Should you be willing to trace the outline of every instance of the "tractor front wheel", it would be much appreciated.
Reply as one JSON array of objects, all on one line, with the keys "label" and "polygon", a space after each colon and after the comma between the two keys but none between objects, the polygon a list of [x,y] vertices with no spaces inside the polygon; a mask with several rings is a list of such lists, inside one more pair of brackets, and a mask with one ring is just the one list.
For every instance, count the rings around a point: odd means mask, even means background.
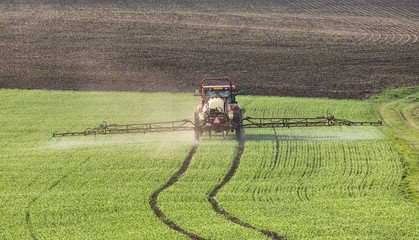
[{"label": "tractor front wheel", "polygon": [[202,137],[202,128],[199,123],[199,112],[195,112],[194,115],[194,137],[196,142],[200,142]]}]

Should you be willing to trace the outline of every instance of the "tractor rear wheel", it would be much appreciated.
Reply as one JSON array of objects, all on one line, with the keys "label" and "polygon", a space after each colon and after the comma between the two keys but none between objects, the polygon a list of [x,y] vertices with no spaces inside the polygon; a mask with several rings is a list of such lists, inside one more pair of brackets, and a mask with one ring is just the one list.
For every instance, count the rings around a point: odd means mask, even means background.
[{"label": "tractor rear wheel", "polygon": [[241,128],[236,129],[236,137],[238,142],[244,142],[244,131],[243,127],[239,127]]},{"label": "tractor rear wheel", "polygon": [[[238,142],[244,142],[244,131],[243,127],[237,127],[235,130],[236,134],[236,138]],[[239,110],[235,115],[234,120],[236,125],[241,125],[242,123],[243,116],[242,115],[242,110]]]},{"label": "tractor rear wheel", "polygon": [[194,115],[194,137],[196,142],[200,142],[202,137],[202,128],[199,123],[199,112],[195,112]]}]

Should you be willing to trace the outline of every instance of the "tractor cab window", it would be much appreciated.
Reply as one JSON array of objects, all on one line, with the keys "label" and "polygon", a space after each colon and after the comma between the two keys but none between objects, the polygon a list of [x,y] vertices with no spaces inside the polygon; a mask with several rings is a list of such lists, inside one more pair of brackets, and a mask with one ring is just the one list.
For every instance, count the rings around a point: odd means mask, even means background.
[{"label": "tractor cab window", "polygon": [[219,87],[213,87],[215,88],[210,88],[204,91],[205,97],[214,97],[218,96],[221,97],[226,98],[227,103],[229,104],[235,102],[234,96],[229,97],[227,96],[230,96],[230,92],[229,88]]},{"label": "tractor cab window", "polygon": [[217,97],[215,96],[228,97],[230,95],[230,91],[228,89],[226,90],[222,89],[218,90],[210,89],[205,91],[205,96],[208,97]]}]

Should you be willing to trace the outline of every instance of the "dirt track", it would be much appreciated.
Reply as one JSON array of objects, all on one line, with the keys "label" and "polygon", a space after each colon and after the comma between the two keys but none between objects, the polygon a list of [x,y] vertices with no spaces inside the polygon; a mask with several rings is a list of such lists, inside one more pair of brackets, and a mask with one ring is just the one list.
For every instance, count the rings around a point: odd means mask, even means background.
[{"label": "dirt track", "polygon": [[197,142],[193,147],[184,162],[180,169],[176,172],[166,184],[153,193],[150,199],[149,204],[152,209],[157,217],[165,224],[172,229],[181,233],[195,240],[203,240],[205,239],[193,233],[188,232],[184,229],[180,227],[174,222],[170,219],[159,209],[158,204],[158,197],[160,193],[171,186],[176,183],[183,173],[187,170],[189,166],[193,156],[198,148],[199,144]]},{"label": "dirt track", "polygon": [[[244,222],[227,211],[219,206],[219,204],[215,198],[218,192],[224,185],[228,183],[235,173],[240,164],[240,160],[242,155],[244,151],[244,142],[240,142],[238,146],[237,152],[232,166],[224,178],[223,181],[212,190],[208,197],[208,201],[216,212],[223,216],[230,221],[239,225],[259,232],[263,234],[272,239],[285,239],[285,237],[281,236],[274,232],[256,227],[248,223]],[[181,233],[187,236],[192,239],[197,240],[203,240],[205,239],[180,227],[163,213],[158,206],[158,197],[161,192],[170,187],[177,182],[180,177],[186,172],[190,164],[192,159],[198,148],[199,144],[200,143],[196,143],[193,147],[183,163],[181,167],[170,179],[166,184],[154,192],[150,198],[149,204],[152,209],[157,217],[165,224],[172,229]]]},{"label": "dirt track", "polygon": [[242,155],[244,151],[244,142],[239,142],[237,152],[232,166],[231,168],[224,178],[223,181],[212,190],[208,197],[208,201],[210,202],[216,212],[222,215],[231,221],[241,226],[258,231],[270,238],[280,240],[286,237],[280,236],[274,232],[256,227],[248,223],[244,222],[227,211],[219,206],[219,204],[215,198],[218,192],[224,185],[228,183],[235,174],[236,171],[240,164],[240,160]]}]

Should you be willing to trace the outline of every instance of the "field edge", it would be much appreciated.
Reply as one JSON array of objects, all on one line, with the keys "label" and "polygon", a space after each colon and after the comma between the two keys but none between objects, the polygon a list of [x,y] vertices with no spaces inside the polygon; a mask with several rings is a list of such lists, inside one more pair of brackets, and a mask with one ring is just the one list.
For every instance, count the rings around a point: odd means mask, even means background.
[{"label": "field edge", "polygon": [[419,205],[419,150],[417,145],[419,133],[412,125],[414,120],[410,120],[408,115],[404,111],[407,106],[411,105],[418,110],[419,108],[419,86],[409,87],[393,89],[389,89],[382,93],[372,97],[371,100],[375,102],[377,115],[383,120],[384,128],[382,128],[382,132],[393,142],[396,149],[400,156],[401,163],[403,164],[404,172],[400,186],[400,190],[404,194],[406,198]]}]

